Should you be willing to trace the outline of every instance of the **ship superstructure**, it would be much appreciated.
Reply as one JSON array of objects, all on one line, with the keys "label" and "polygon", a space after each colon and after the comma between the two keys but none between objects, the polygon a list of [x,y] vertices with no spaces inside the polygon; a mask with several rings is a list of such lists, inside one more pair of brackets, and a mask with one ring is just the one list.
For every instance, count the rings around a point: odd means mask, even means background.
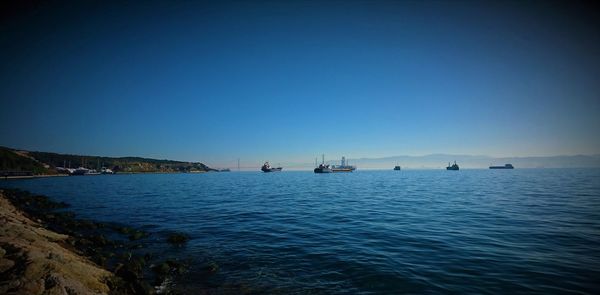
[{"label": "ship superstructure", "polygon": [[348,165],[348,164],[345,157],[343,156],[341,160],[341,165],[333,165],[331,168],[333,172],[351,172],[355,170],[356,170],[356,166]]}]

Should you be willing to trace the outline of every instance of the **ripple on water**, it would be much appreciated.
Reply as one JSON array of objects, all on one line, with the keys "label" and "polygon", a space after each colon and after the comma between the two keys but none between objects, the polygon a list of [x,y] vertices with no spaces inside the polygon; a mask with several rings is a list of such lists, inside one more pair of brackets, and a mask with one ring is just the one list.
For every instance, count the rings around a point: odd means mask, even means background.
[{"label": "ripple on water", "polygon": [[[517,169],[510,171],[468,170],[451,173],[444,171],[360,171],[350,174],[317,175],[307,172],[285,172],[272,174],[246,173],[123,175],[6,181],[1,185],[23,188],[69,202],[82,217],[129,223],[159,234],[175,230],[186,232],[192,238],[185,247],[157,249],[166,256],[193,260],[190,272],[179,280],[178,287],[188,291],[208,285],[225,287],[233,285],[269,293],[314,293],[337,294],[376,293],[598,293],[600,272],[600,169]],[[197,280],[204,264],[211,262],[219,264],[218,274]]]}]

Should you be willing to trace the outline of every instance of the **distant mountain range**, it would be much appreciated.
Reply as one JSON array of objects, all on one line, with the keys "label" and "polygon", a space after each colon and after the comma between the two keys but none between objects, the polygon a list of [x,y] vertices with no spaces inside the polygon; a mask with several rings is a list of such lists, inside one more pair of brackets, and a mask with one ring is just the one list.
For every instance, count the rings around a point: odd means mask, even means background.
[{"label": "distant mountain range", "polygon": [[[0,171],[30,171],[34,174],[52,174],[56,173],[55,167],[68,166],[75,168],[80,166],[96,169],[100,167],[106,167],[118,172],[172,172],[217,171],[199,162],[190,162],[132,157],[108,157],[75,155],[28,151],[13,149],[0,146]],[[503,165],[507,163],[513,164],[516,169],[523,168],[600,168],[600,155],[574,155],[515,157],[495,157],[480,155],[431,154],[420,156],[394,156],[378,158],[371,158],[347,159],[348,165],[356,165],[359,169],[391,169],[396,165],[400,165],[404,169],[444,169],[448,163],[456,161],[462,169],[474,169],[487,168],[491,165]],[[284,166],[284,171],[295,170],[310,170],[314,169],[314,163],[289,163]],[[329,164],[340,164],[340,159],[326,161]]]},{"label": "distant mountain range", "polygon": [[[503,165],[508,163],[513,164],[516,169],[521,168],[600,168],[600,155],[575,155],[569,156],[565,155],[553,156],[506,157],[496,157],[480,155],[431,154],[420,156],[394,156],[378,158],[369,158],[347,159],[348,165],[356,165],[358,169],[392,169],[395,165],[399,165],[404,169],[443,169],[450,163],[457,162],[461,169],[476,169],[487,168],[492,165]],[[283,167],[287,170],[305,170],[314,168],[314,163],[291,163]],[[327,164],[340,164],[340,159],[326,161]]]},{"label": "distant mountain range", "polygon": [[517,168],[585,168],[600,167],[600,155],[546,156],[514,157],[499,157],[467,155],[435,154],[420,156],[397,156],[378,158],[371,158],[349,159],[350,164],[365,169],[392,169],[395,165],[399,165],[403,168],[426,169],[442,169],[450,162],[456,161],[462,168],[487,168],[492,165],[503,165],[507,163],[513,164]]}]

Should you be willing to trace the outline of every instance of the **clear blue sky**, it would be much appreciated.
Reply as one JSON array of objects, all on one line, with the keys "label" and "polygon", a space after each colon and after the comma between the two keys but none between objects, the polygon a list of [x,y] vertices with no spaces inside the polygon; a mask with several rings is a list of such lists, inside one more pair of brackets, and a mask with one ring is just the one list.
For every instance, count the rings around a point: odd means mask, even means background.
[{"label": "clear blue sky", "polygon": [[323,152],[335,159],[342,155],[352,158],[443,153],[514,156],[600,153],[600,29],[592,8],[576,2],[503,2],[473,1],[448,2],[259,1],[222,2],[170,1],[120,4],[88,1],[31,5],[16,3],[19,7],[2,7],[0,22],[0,146],[67,153],[119,156],[131,155],[205,162],[217,166],[233,165],[238,157],[245,163],[310,161]]}]

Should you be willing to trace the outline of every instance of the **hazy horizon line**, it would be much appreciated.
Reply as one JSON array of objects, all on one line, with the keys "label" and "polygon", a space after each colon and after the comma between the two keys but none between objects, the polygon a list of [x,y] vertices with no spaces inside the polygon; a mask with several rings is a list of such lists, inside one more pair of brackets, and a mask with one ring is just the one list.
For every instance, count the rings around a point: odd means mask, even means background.
[{"label": "hazy horizon line", "polygon": [[[456,153],[432,152],[434,153],[414,154],[398,154],[382,156],[372,156],[350,157],[345,157],[348,159],[360,160],[365,159],[383,159],[397,157],[416,157],[439,156],[460,156],[479,157],[502,158],[518,158],[541,157],[562,157],[585,156],[600,156],[600,152],[585,154],[587,153],[559,154],[541,154],[519,155],[507,155],[480,154]],[[42,150],[37,149],[17,148],[6,145],[0,145],[0,147],[8,148],[12,150],[34,152],[42,152],[78,156],[110,157],[120,158],[129,157],[151,158],[155,159],[179,161],[184,162],[190,162],[186,160],[180,160],[168,159],[168,156],[155,156],[144,154],[146,155],[110,155],[90,154],[75,152],[66,152]],[[336,158],[341,158],[343,155]],[[235,157],[236,159],[240,157]],[[321,156],[322,154],[317,155]]]}]

